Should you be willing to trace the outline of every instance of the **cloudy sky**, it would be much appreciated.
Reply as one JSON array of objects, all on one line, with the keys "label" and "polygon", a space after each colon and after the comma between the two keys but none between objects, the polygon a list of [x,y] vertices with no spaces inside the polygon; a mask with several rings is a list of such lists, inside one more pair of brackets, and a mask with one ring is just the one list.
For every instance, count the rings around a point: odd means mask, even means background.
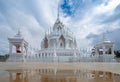
[{"label": "cloudy sky", "polygon": [[115,42],[115,47],[116,49],[120,49],[120,0],[0,0],[0,54],[8,53],[8,42],[7,38],[15,35],[19,29],[21,30],[22,34],[24,37],[29,43],[29,44],[35,48],[39,48],[40,50],[40,42],[44,35],[44,32],[48,30],[48,28],[52,27],[57,17],[57,10],[59,4],[60,12],[60,20],[69,28],[73,31],[75,36],[77,40],[78,46],[79,48],[83,48],[90,47],[94,45],[101,40],[103,34],[105,34],[108,40]]}]

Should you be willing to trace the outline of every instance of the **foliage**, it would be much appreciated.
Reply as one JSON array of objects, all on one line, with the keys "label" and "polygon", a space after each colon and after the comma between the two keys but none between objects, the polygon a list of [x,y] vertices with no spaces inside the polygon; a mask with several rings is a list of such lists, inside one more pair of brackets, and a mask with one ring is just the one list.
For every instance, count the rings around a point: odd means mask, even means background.
[{"label": "foliage", "polygon": [[117,58],[120,58],[120,51],[118,50],[113,52],[115,53],[115,54]]},{"label": "foliage", "polygon": [[9,57],[9,55],[7,54],[3,55],[0,55],[0,61],[6,61]]}]

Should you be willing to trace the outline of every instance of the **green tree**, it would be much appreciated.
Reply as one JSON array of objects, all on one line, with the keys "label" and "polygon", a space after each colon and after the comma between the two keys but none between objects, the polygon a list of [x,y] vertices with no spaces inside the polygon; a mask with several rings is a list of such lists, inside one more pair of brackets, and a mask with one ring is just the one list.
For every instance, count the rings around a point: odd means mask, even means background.
[{"label": "green tree", "polygon": [[120,51],[116,50],[118,51],[114,51],[115,54],[117,58],[120,58]]}]

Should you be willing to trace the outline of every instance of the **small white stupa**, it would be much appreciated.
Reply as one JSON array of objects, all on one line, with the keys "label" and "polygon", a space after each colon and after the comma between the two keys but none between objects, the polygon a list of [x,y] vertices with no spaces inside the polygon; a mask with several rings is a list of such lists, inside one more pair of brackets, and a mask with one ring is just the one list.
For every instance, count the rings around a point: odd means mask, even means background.
[{"label": "small white stupa", "polygon": [[26,60],[28,48],[28,42],[25,41],[22,35],[20,29],[18,32],[14,37],[8,38],[9,42],[9,57],[7,61],[13,62],[11,61],[16,62],[25,62]]},{"label": "small white stupa", "polygon": [[115,56],[114,53],[114,43],[111,41],[107,40],[105,34],[103,34],[103,37],[101,42],[94,46],[94,52],[96,57],[100,57],[101,58],[100,61],[110,61],[115,58],[113,57]]}]

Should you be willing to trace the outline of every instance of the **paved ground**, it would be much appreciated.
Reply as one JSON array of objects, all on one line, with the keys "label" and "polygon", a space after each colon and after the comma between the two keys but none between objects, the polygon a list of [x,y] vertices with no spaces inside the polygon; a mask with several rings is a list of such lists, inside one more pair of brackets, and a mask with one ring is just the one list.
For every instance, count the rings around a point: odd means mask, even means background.
[{"label": "paved ground", "polygon": [[92,63],[94,62],[90,63],[81,63],[83,62],[79,63],[50,63],[36,62],[28,62],[24,63],[20,62],[0,62],[0,70],[5,70],[20,69],[43,69],[41,68],[46,69],[64,69],[62,70],[66,69],[70,70],[69,69],[71,70],[74,69],[72,70],[79,69],[93,70],[100,71],[106,71],[114,73],[120,74],[120,63]]}]

